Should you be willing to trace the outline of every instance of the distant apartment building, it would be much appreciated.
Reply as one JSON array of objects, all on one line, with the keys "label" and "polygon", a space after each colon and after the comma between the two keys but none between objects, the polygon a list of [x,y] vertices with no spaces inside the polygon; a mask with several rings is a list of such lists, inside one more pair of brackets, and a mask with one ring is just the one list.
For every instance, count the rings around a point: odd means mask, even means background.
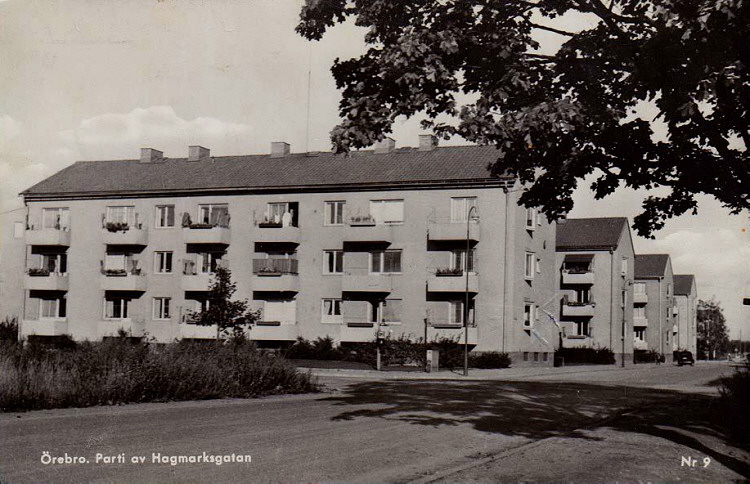
[{"label": "distant apartment building", "polygon": [[117,335],[120,329],[133,337],[147,336],[163,342],[186,338],[213,338],[217,329],[190,324],[189,313],[203,308],[216,266],[228,267],[238,288],[236,297],[249,300],[263,315],[248,336],[262,345],[284,345],[300,337],[309,339],[329,335],[342,344],[374,340],[379,330],[392,337],[464,339],[464,324],[468,324],[468,343],[478,351],[506,351],[517,364],[551,364],[557,333],[547,314],[555,311],[555,224],[516,204],[522,188],[510,177],[491,177],[487,167],[498,158],[495,147],[438,147],[434,137],[422,136],[418,148],[397,148],[389,138],[372,149],[340,156],[329,153],[291,153],[288,143],[272,143],[270,155],[212,157],[206,148],[191,145],[188,158],[166,158],[159,150],[143,149],[139,160],[78,162],[23,192],[26,229],[20,242],[25,246],[25,261],[17,276],[17,290],[23,292],[21,336],[42,337],[67,334],[78,340],[94,340]]},{"label": "distant apartment building", "polygon": [[670,360],[672,355],[674,341],[677,334],[673,273],[670,256],[666,254],[637,254],[635,260],[634,309],[634,332],[636,344],[636,349],[656,351]]},{"label": "distant apartment building", "polygon": [[697,292],[697,287],[694,274],[674,274],[674,296],[676,311],[677,338],[673,340],[673,349],[683,349],[691,351],[693,355],[697,355],[697,305],[698,301]]},{"label": "distant apartment building", "polygon": [[608,347],[614,352],[618,361],[633,362],[632,311],[634,267],[635,256],[628,220],[620,217],[610,218],[593,218],[569,219],[558,222],[556,240],[556,277],[562,296],[559,300],[560,323],[563,331],[562,344],[566,347]]}]

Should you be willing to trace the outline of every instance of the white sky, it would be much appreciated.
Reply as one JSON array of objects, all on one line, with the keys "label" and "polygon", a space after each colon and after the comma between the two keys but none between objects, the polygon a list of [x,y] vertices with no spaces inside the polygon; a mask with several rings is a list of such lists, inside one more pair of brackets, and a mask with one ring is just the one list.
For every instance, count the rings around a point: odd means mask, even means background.
[{"label": "white sky", "polygon": [[[22,205],[16,193],[77,160],[138,158],[140,147],[155,147],[171,157],[187,156],[187,145],[198,144],[209,147],[216,156],[268,152],[271,141],[288,141],[294,151],[330,150],[328,132],[337,122],[338,93],[329,70],[334,57],[349,58],[363,51],[362,32],[349,24],[330,31],[321,42],[309,43],[294,33],[301,0],[96,0],[0,0],[0,209],[4,212]],[[741,297],[750,295],[750,225],[747,214],[732,217],[715,200],[700,198],[700,215],[675,218],[651,241],[633,236],[639,253],[671,253],[675,273],[696,273],[700,298],[716,297],[722,304],[734,337],[750,337],[750,307],[741,306]],[[635,216],[645,192],[626,191],[595,202],[586,188],[576,192],[576,206],[570,217],[601,216]],[[420,131],[417,119],[399,123],[394,134],[398,146],[415,146]],[[543,40],[547,49],[554,48],[555,34],[545,33]],[[307,116],[308,68],[310,75],[309,121]],[[567,19],[578,26],[587,19]]]}]

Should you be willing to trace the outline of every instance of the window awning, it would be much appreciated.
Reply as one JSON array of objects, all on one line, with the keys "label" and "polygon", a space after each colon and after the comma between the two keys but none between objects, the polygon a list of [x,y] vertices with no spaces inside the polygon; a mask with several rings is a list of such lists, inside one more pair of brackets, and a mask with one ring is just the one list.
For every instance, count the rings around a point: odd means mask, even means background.
[{"label": "window awning", "polygon": [[564,262],[569,263],[567,262],[576,263],[589,263],[594,259],[594,254],[567,254],[565,257]]}]

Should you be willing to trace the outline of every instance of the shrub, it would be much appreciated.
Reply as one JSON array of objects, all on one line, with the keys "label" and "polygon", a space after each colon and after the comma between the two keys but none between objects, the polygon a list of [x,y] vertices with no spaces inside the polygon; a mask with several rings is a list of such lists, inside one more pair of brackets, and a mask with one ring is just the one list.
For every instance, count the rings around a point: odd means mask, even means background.
[{"label": "shrub", "polygon": [[246,342],[202,344],[187,342],[157,345],[120,338],[111,338],[97,343],[83,342],[73,348],[63,349],[37,343],[23,345],[3,343],[0,379],[0,408],[4,411],[26,410],[156,401],[191,400],[230,397],[244,398],[277,393],[300,393],[314,390],[315,386],[309,375],[301,374],[287,361],[272,355],[261,354],[254,345]]},{"label": "shrub", "polygon": [[566,365],[571,364],[614,364],[615,360],[614,353],[609,348],[603,347],[592,348],[584,347],[573,347],[571,348],[562,348],[555,351],[555,359],[559,358],[563,358]]},{"label": "shrub", "polygon": [[492,369],[507,368],[511,365],[511,360],[507,353],[495,352],[483,352],[475,354],[470,353],[469,358],[469,365],[474,368],[487,369]]},{"label": "shrub", "polygon": [[344,356],[340,349],[335,346],[332,338],[328,336],[322,338],[318,338],[312,343],[304,338],[300,337],[287,349],[282,353],[286,358],[291,359],[333,360],[342,360]]},{"label": "shrub", "polygon": [[634,350],[634,363],[656,363],[661,357],[660,353],[652,349],[653,350]]},{"label": "shrub", "polygon": [[720,401],[723,408],[722,414],[726,421],[731,434],[734,439],[746,445],[750,443],[750,403],[750,363],[746,363],[745,366],[738,368],[732,376],[723,378],[719,387],[720,395]]},{"label": "shrub", "polygon": [[18,342],[18,319],[15,317],[4,319],[0,324],[0,341],[5,342]]}]

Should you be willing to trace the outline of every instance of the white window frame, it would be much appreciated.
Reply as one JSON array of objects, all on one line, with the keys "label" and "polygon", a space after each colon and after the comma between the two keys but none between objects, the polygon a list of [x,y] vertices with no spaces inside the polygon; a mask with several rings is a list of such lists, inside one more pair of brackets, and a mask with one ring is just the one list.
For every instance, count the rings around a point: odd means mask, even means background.
[{"label": "white window frame", "polygon": [[[66,316],[61,315],[61,297],[55,298],[40,298],[39,303],[39,320],[55,320],[64,319]],[[54,316],[45,316],[45,303],[49,303],[54,302]]]},{"label": "white window frame", "polygon": [[[42,229],[57,229],[57,225],[59,224],[59,230],[68,230],[70,222],[70,212],[68,207],[46,207],[42,209]],[[48,225],[49,217],[52,217],[53,222],[49,228]]]},{"label": "white window frame", "polygon": [[[196,263],[196,274],[212,274],[216,273],[210,269],[214,265],[218,266],[219,261],[223,260],[224,253],[216,252],[199,252]],[[204,264],[204,260],[207,256],[207,265],[209,269],[208,271],[203,271]],[[217,254],[221,254],[221,255],[217,257]]]},{"label": "white window frame", "polygon": [[[103,310],[103,319],[108,320],[115,320],[120,321],[129,319],[129,305],[130,299],[126,298],[107,298],[106,295],[104,299]],[[114,308],[114,301],[120,301],[121,305],[121,314],[119,317],[107,315],[107,304],[109,301],[113,301],[113,310]]]},{"label": "white window frame", "polygon": [[[344,273],[344,250],[324,250],[323,263],[323,274],[330,275],[339,275]],[[331,253],[333,258],[333,271],[329,271],[329,264]],[[337,260],[340,264],[340,271],[336,271],[336,264]]]},{"label": "white window frame", "polygon": [[476,252],[473,247],[469,251],[470,256],[469,261],[471,262],[470,267],[467,264],[467,252],[465,248],[461,249],[456,249],[451,251],[451,258],[450,269],[455,270],[460,269],[465,275],[467,272],[467,268],[469,274],[476,274]]},{"label": "white window frame", "polygon": [[[402,274],[403,268],[403,251],[400,249],[390,249],[386,250],[371,251],[369,254],[369,263],[368,267],[371,274]],[[401,270],[397,272],[385,272],[385,253],[399,253],[399,265]],[[380,258],[378,270],[373,270],[373,259],[375,253],[380,253]]]},{"label": "white window frame", "polygon": [[152,319],[156,321],[160,321],[171,320],[171,297],[154,297],[152,300],[152,309],[153,307],[152,315]]},{"label": "white window frame", "polygon": [[[382,199],[380,200],[370,200],[370,214],[378,225],[384,224],[387,225],[400,225],[404,223],[404,199]],[[400,212],[400,220],[396,216],[392,221],[382,214],[386,211],[386,205],[391,205],[400,206],[400,208],[393,209],[397,212]]]},{"label": "white window frame", "polygon": [[467,222],[467,218],[471,207],[477,207],[474,211],[474,215],[478,214],[478,206],[477,197],[473,196],[468,196],[464,197],[451,197],[451,217],[450,219],[451,223],[463,223]]},{"label": "white window frame", "polygon": [[[155,219],[154,224],[155,228],[171,228],[175,227],[175,216],[176,214],[174,205],[157,205],[155,208]],[[170,208],[172,215],[172,223],[173,224],[169,225],[169,214]]]},{"label": "white window frame", "polygon": [[528,329],[533,328],[536,317],[537,310],[536,305],[532,302],[524,302],[524,313],[523,328]]},{"label": "white window frame", "polygon": [[[343,324],[343,300],[340,298],[323,298],[321,304],[321,322],[325,324]],[[326,302],[330,303],[330,309],[334,314],[327,314],[326,307]],[[339,314],[335,314],[337,309]]]},{"label": "white window frame", "polygon": [[343,226],[345,218],[345,208],[346,202],[342,200],[324,201],[324,226]]},{"label": "white window frame", "polygon": [[[224,208],[226,213],[229,213],[229,203],[211,203],[209,204],[199,204],[198,209],[198,217],[199,223],[211,223],[212,216],[214,209]],[[204,222],[204,218],[203,216],[205,210],[208,216],[208,222]]]},{"label": "white window frame", "polygon": [[535,269],[537,259],[535,253],[533,252],[526,251],[524,258],[524,276],[526,280],[533,280],[536,273],[536,267]]},{"label": "white window frame", "polygon": [[538,221],[538,214],[537,209],[533,207],[529,207],[526,211],[526,230],[532,231],[536,230],[536,228]]},{"label": "white window frame", "polygon": [[[174,256],[172,251],[154,251],[154,274],[169,274],[173,273],[174,269]],[[168,270],[165,269],[168,264]]]},{"label": "white window frame", "polygon": [[586,320],[580,320],[575,322],[576,326],[576,335],[579,336],[590,337],[591,328],[590,327],[590,321]]},{"label": "white window frame", "polygon": [[645,342],[646,340],[646,327],[637,327],[634,331],[634,338],[635,340]]},{"label": "white window frame", "polygon": [[[464,306],[465,302],[462,300],[454,300],[448,302],[448,309],[449,313],[448,316],[448,320],[449,324],[459,325],[463,326],[464,322],[464,318],[465,312]],[[456,314],[459,314],[460,314],[460,319],[456,321]],[[461,312],[456,313],[457,309]]]},{"label": "white window frame", "polygon": [[[54,259],[55,263],[54,262],[55,270],[50,272],[50,274],[64,275],[67,274],[67,254],[63,253],[43,253],[39,255],[39,269],[49,269],[49,262],[45,264],[45,258],[49,261],[49,259]],[[66,259],[65,270],[64,272],[60,270],[62,266],[62,261],[63,257]]]},{"label": "white window frame", "polygon": [[629,261],[628,263],[628,258],[622,258],[621,261],[621,276],[625,277],[628,273],[628,267]]}]

